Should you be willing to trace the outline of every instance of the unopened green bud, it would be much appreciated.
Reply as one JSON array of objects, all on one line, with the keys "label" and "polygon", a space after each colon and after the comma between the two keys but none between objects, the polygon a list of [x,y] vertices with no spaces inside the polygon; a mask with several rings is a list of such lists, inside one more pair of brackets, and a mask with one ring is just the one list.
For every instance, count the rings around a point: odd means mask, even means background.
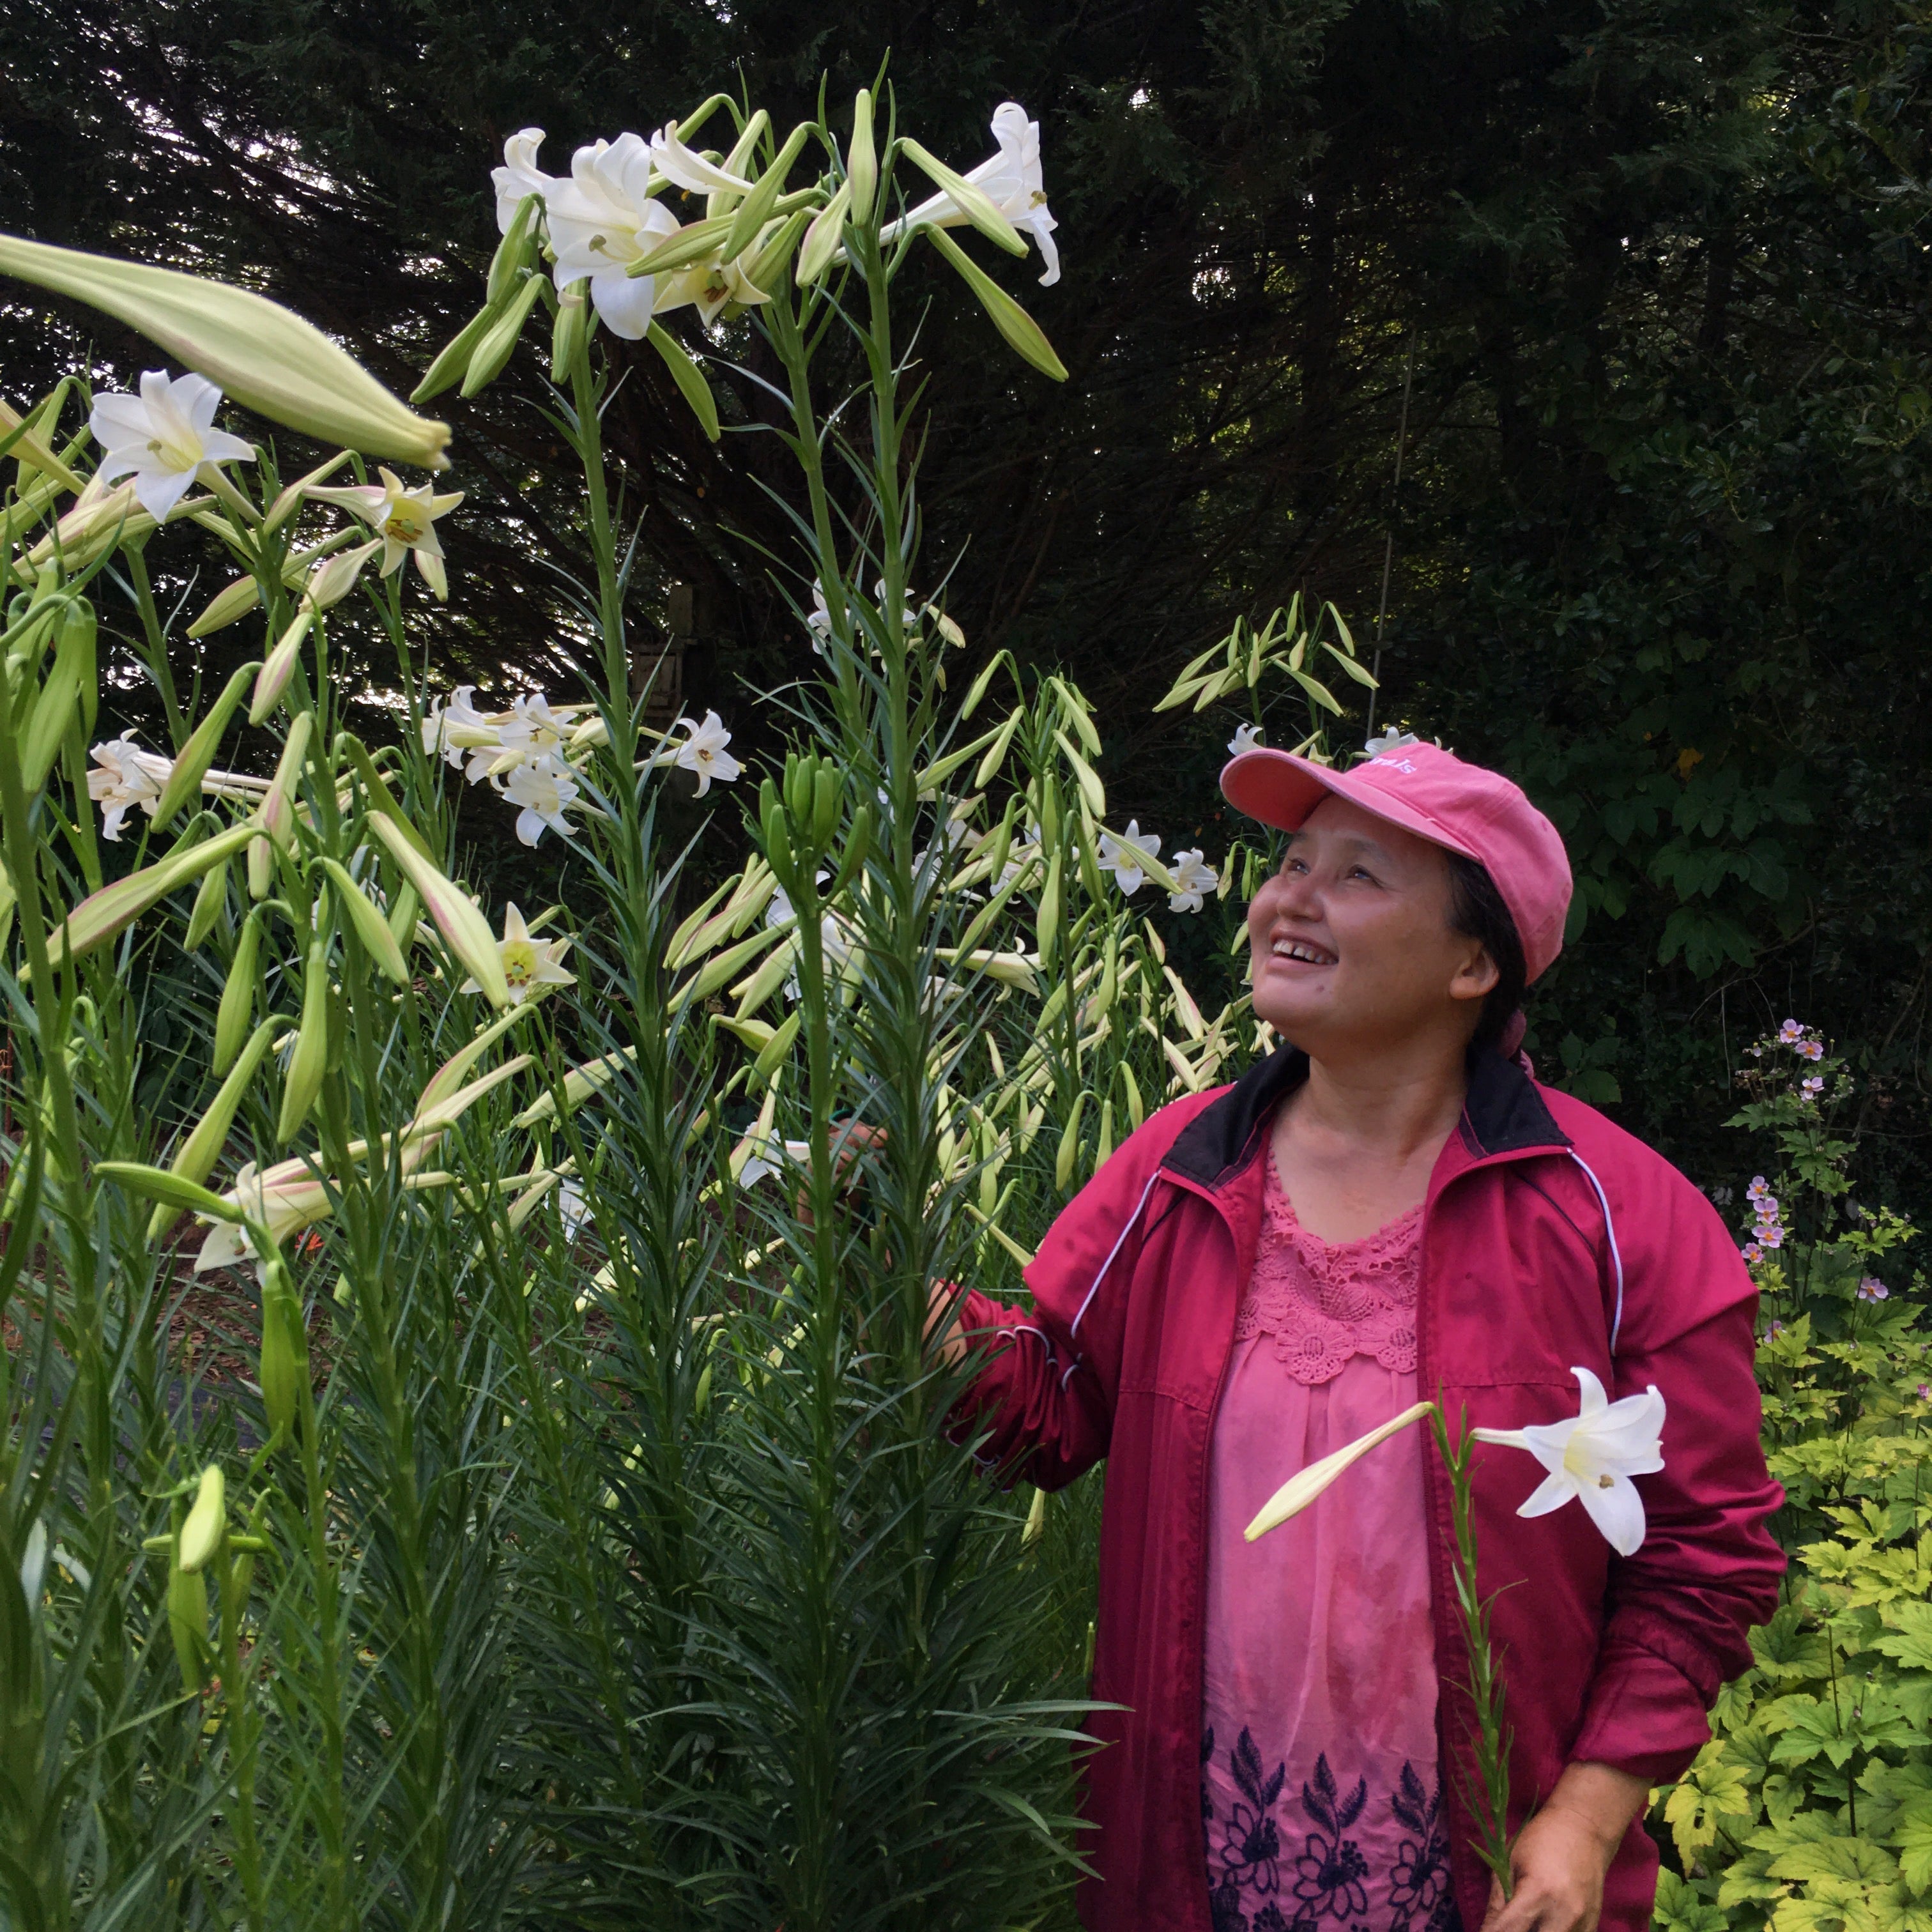
[{"label": "unopened green bud", "polygon": [[210,1464],[202,1472],[195,1501],[181,1530],[178,1542],[178,1568],[189,1574],[200,1571],[219,1550],[226,1528],[224,1476],[220,1466]]},{"label": "unopened green bud", "polygon": [[800,251],[794,279],[800,286],[809,286],[824,276],[839,245],[854,192],[849,178],[812,219]]},{"label": "unopened green bud", "polygon": [[873,102],[869,90],[861,89],[855,99],[853,131],[847,152],[847,170],[854,210],[860,219],[869,218],[876,196],[878,173],[873,125]]},{"label": "unopened green bud", "polygon": [[586,282],[559,291],[557,309],[553,326],[551,361],[551,381],[560,388],[566,384],[590,338],[592,317]]},{"label": "unopened green bud", "polygon": [[478,341],[460,392],[465,398],[473,396],[497,376],[508,363],[531,311],[549,286],[547,276],[532,274],[510,298],[506,308]]},{"label": "unopened green bud", "polygon": [[306,1120],[317,1098],[327,1067],[328,1052],[329,990],[326,938],[319,938],[310,944],[306,963],[302,1016],[285,1080],[278,1127],[278,1142],[286,1145]]},{"label": "unopened green bud", "polygon": [[240,701],[244,688],[260,666],[253,662],[238,668],[180,752],[154,808],[155,823],[164,826],[192,799],[199,799],[202,778],[211,765],[221,738]]},{"label": "unopened green bud", "polygon": [[185,1692],[190,1696],[200,1695],[210,1674],[212,1660],[208,1638],[208,1598],[204,1580],[200,1572],[184,1570],[177,1564],[171,1567],[166,1595],[167,1618]]},{"label": "unopened green bud", "polygon": [[[241,1100],[254,1078],[272,1040],[285,1022],[277,1016],[262,1022],[250,1038],[202,1119],[178,1150],[169,1172],[180,1180],[199,1186],[206,1180],[224,1146]],[[157,1208],[148,1226],[148,1239],[156,1240],[181,1210],[165,1200]]]},{"label": "unopened green bud", "polygon": [[35,700],[20,744],[22,784],[29,799],[44,785],[62,744],[78,715],[82,716],[83,736],[90,728],[86,718],[98,692],[95,656],[95,616],[91,604],[77,598],[68,604],[61,617],[55,661]]},{"label": "unopened green bud", "polygon": [[251,910],[243,922],[233,958],[218,1006],[214,1044],[214,1070],[224,1074],[235,1064],[248,1034],[255,1005],[262,914],[259,908]]},{"label": "unopened green bud", "polygon": [[1080,1128],[1087,1090],[1083,1088],[1078,1091],[1060,1140],[1055,1165],[1055,1185],[1063,1194],[1068,1190],[1072,1180],[1078,1149]]},{"label": "unopened green bud", "polygon": [[537,212],[542,205],[540,196],[532,192],[520,202],[494,255],[488,271],[486,287],[486,304],[494,308],[512,293],[518,270],[536,257],[533,234]]},{"label": "unopened green bud", "polygon": [[204,943],[226,907],[229,875],[228,863],[225,860],[212,868],[202,879],[192,910],[184,941],[188,951],[195,951]]},{"label": "unopened green bud", "polygon": [[285,1260],[278,1251],[266,1258],[262,1300],[262,1340],[257,1370],[266,1418],[272,1437],[285,1438],[293,1428],[298,1412],[302,1378],[307,1372],[307,1345],[300,1301]]},{"label": "unopened green bud", "polygon": [[446,390],[466,374],[481,340],[499,317],[499,310],[487,303],[441,350],[410,398],[412,402],[422,404]]}]

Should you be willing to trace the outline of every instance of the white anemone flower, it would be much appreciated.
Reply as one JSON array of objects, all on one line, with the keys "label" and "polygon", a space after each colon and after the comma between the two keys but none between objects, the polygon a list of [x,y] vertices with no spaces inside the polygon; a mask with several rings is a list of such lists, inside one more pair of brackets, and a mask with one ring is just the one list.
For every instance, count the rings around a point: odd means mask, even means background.
[{"label": "white anemone flower", "polygon": [[399,568],[406,556],[412,556],[418,572],[438,598],[447,598],[447,582],[442,553],[434,524],[464,501],[464,492],[435,493],[428,483],[411,490],[387,467],[379,467],[380,484],[311,488],[310,496],[350,510],[370,525],[382,540],[383,554],[380,573],[386,578]]},{"label": "white anemone flower", "polygon": [[[1010,223],[1033,238],[1046,266],[1040,283],[1048,286],[1060,279],[1058,249],[1052,236],[1058,224],[1048,209],[1040,155],[1039,127],[1017,103],[1006,102],[995,111],[991,126],[998,152],[966,173],[965,178],[986,194]],[[906,229],[928,226],[954,227],[968,224],[969,218],[944,191],[916,206],[882,232],[881,242],[890,241]]]},{"label": "white anemone flower", "polygon": [[706,159],[704,154],[688,146],[679,136],[678,123],[674,119],[650,138],[650,158],[658,172],[671,183],[692,193],[710,194],[718,191],[748,194],[754,184]]},{"label": "white anemone flower", "polygon": [[742,765],[727,751],[732,736],[714,710],[708,710],[700,724],[686,718],[676,721],[688,734],[670,758],[671,763],[698,776],[697,796],[705,796],[713,778],[729,783],[740,775]]},{"label": "white anemone flower", "polygon": [[1244,724],[1236,727],[1233,738],[1228,742],[1228,750],[1232,755],[1238,757],[1262,746],[1264,742],[1262,728],[1259,725]]},{"label": "white anemone flower", "polygon": [[626,132],[614,143],[601,140],[575,151],[569,179],[556,182],[546,200],[548,227],[556,259],[554,279],[559,290],[588,280],[592,302],[604,324],[622,340],[643,339],[653,317],[660,277],[631,278],[627,266],[652,253],[677,233],[681,225],[674,214],[648,192],[652,165],[651,151],[639,136]]},{"label": "white anemone flower", "polygon": [[[572,943],[567,937],[546,941],[532,938],[514,902],[506,904],[503,933],[498,949],[512,1006],[540,998],[549,986],[574,984],[574,976],[562,969],[561,961]],[[483,989],[473,976],[458,989],[464,993],[476,993]]]},{"label": "white anemone flower", "polygon": [[107,842],[118,842],[123,818],[130,809],[138,806],[152,818],[173,766],[172,760],[141,748],[131,737],[125,736],[92,746],[90,754],[96,767],[88,773],[88,796],[104,808],[100,833]]},{"label": "white anemone flower", "polygon": [[532,193],[540,195],[546,203],[560,184],[557,178],[543,173],[536,165],[537,154],[545,136],[543,129],[528,127],[505,140],[503,166],[492,170],[491,178],[496,196],[496,218],[500,233],[507,234],[521,202]]},{"label": "white anemone flower", "polygon": [[219,463],[254,460],[254,448],[242,439],[212,428],[223,392],[200,374],[188,374],[171,380],[164,370],[151,370],[141,376],[139,395],[111,392],[96,397],[88,427],[105,452],[97,477],[104,484],[132,472],[135,497],[157,523],[166,520],[200,476],[208,481]]},{"label": "white anemone flower", "polygon": [[1619,1556],[1631,1556],[1644,1541],[1646,1525],[1642,1500],[1630,1478],[1663,1469],[1660,1434],[1666,1415],[1664,1400],[1655,1385],[1611,1403],[1599,1378],[1587,1368],[1576,1366],[1572,1371],[1580,1387],[1580,1413],[1559,1422],[1509,1430],[1478,1428],[1472,1432],[1480,1441],[1526,1450],[1550,1472],[1516,1513],[1528,1519],[1550,1513],[1574,1498],[1580,1501],[1593,1522]]},{"label": "white anemone flower", "polygon": [[547,827],[567,838],[574,836],[565,814],[580,790],[572,768],[548,753],[519,764],[499,787],[505,798],[521,808],[515,824],[516,836],[526,845],[536,847]]},{"label": "white anemone flower", "polygon": [[1118,835],[1102,832],[1098,842],[1097,859],[1102,869],[1112,872],[1121,892],[1130,896],[1145,880],[1144,862],[1159,855],[1161,842],[1158,835],[1141,835],[1136,820],[1130,820],[1124,833]]},{"label": "white anemone flower", "polygon": [[1215,870],[1204,862],[1201,849],[1178,850],[1171,869],[1176,890],[1169,892],[1168,902],[1171,910],[1198,913],[1203,909],[1204,895],[1216,891],[1220,879]]}]

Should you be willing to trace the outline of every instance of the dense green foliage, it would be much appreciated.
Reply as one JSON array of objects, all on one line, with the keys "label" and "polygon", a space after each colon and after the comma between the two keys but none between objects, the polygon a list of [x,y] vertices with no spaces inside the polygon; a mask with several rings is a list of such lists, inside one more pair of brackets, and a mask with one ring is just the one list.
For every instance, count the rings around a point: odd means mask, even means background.
[{"label": "dense green foliage", "polygon": [[[1072,669],[1099,706],[1109,779],[1124,811],[1216,847],[1210,779],[1226,729],[1147,719],[1144,697],[1242,612],[1264,613],[1299,587],[1346,610],[1370,650],[1390,557],[1382,714],[1510,765],[1564,821],[1580,866],[1581,938],[1546,990],[1534,1043],[1542,1061],[1714,1181],[1734,1042],[1795,1008],[1830,1028],[1867,1075],[1863,1156],[1916,1204],[1928,1120],[1925,968],[1932,892],[1919,737],[1928,588],[1927,15],[1922,4],[1603,0],[1442,8],[1382,0],[1213,0],[1208,6],[716,7],[663,0],[551,27],[488,5],[176,0],[112,18],[27,0],[0,22],[0,176],[12,226],[52,239],[221,268],[299,299],[404,389],[466,308],[492,228],[481,175],[515,128],[548,128],[553,166],[578,139],[656,124],[734,63],[776,112],[807,106],[822,67],[848,92],[885,55],[951,153],[975,152],[992,106],[1011,95],[1040,116],[1067,272],[1034,305],[1073,374],[1053,394],[1001,362],[957,291],[934,280],[919,344],[934,417],[924,466],[929,568],[972,557],[951,602],[976,652],[1003,644]],[[613,400],[606,426],[641,543],[629,602],[646,632],[670,580],[694,584],[710,646],[693,661],[692,690],[721,704],[798,666],[804,640],[737,531],[778,548],[789,487],[755,438],[706,445],[647,351]],[[542,554],[584,554],[532,357],[454,418],[477,517],[436,669],[501,692],[551,674],[574,635]],[[117,369],[136,366],[134,345],[74,314],[64,340],[18,306],[0,312],[9,379],[35,392],[90,339]],[[729,417],[756,418],[762,392],[714,366]],[[717,351],[770,373],[748,334]]]}]

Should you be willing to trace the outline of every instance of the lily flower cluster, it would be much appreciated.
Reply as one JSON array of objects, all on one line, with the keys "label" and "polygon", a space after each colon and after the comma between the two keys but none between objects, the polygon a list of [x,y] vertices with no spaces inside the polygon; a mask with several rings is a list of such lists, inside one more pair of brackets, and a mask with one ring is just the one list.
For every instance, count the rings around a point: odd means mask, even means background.
[{"label": "lily flower cluster", "polygon": [[[89,798],[103,807],[100,837],[110,842],[118,842],[126,814],[137,807],[152,819],[175,769],[175,760],[146,749],[130,736],[125,735],[94,745],[89,753],[94,765],[87,775]],[[211,770],[203,774],[200,788],[205,795],[259,802],[268,789],[268,781],[233,772]]]},{"label": "lily flower cluster", "polygon": [[[702,116],[667,124],[647,138],[631,131],[577,148],[566,175],[550,176],[538,165],[544,130],[525,128],[505,142],[503,165],[492,172],[500,233],[511,237],[530,196],[541,204],[556,291],[584,288],[598,321],[620,339],[641,340],[658,319],[682,308],[694,308],[707,326],[724,311],[768,303],[767,284],[790,249],[780,242],[793,211],[767,192],[765,219],[746,224],[730,219],[764,185],[748,173],[767,122],[755,115],[728,155],[691,146]],[[995,152],[964,176],[1018,232],[1030,238],[1047,265],[1042,283],[1057,281],[1060,265],[1043,184],[1038,127],[1016,103],[1004,103],[993,116]],[[887,244],[908,230],[961,226],[974,218],[944,192],[919,204],[881,233]],[[700,219],[684,223],[662,197],[671,189],[705,199]],[[801,146],[795,137],[780,153],[787,168]],[[665,266],[650,273],[640,269],[659,258]]]},{"label": "lily flower cluster", "polygon": [[[553,704],[544,694],[520,696],[506,710],[482,712],[473,704],[475,686],[458,686],[446,700],[434,700],[421,722],[422,741],[426,753],[440,757],[473,784],[484,782],[519,810],[515,828],[520,841],[534,848],[548,829],[566,838],[574,835],[567,814],[580,797],[582,761],[607,736],[604,722],[587,703]],[[696,778],[698,796],[704,796],[714,779],[729,783],[741,775],[742,764],[728,752],[732,735],[713,710],[700,722],[686,718],[676,721],[652,762],[690,770]]]},{"label": "lily flower cluster", "polygon": [[[1147,880],[1150,862],[1158,858],[1162,842],[1160,835],[1141,832],[1137,820],[1130,820],[1124,833],[1101,832],[1096,854],[1102,871],[1111,873],[1122,893],[1132,896]],[[1168,896],[1172,911],[1197,913],[1202,910],[1206,895],[1217,893],[1222,883],[1216,871],[1205,862],[1201,848],[1177,850],[1166,872],[1172,882]]]}]

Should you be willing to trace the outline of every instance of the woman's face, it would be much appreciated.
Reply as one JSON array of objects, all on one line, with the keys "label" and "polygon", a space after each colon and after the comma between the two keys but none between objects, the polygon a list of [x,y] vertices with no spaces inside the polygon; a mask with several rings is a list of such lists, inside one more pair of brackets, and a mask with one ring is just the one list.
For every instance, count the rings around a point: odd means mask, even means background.
[{"label": "woman's face", "polygon": [[1340,796],[1329,796],[1289,840],[1281,870],[1260,887],[1248,910],[1255,1012],[1291,1042],[1318,1058],[1382,1048],[1426,1034],[1470,1037],[1497,970],[1480,942],[1451,930],[1452,883],[1447,854],[1435,844],[1386,823]]}]

